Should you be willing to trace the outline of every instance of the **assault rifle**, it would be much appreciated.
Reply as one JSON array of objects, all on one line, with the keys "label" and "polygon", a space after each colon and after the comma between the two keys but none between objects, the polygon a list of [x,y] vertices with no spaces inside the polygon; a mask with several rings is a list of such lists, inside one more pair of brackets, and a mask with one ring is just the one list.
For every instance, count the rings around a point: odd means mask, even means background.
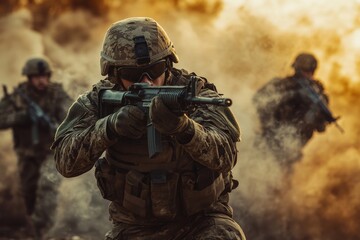
[{"label": "assault rifle", "polygon": [[337,123],[337,120],[341,117],[334,117],[332,113],[319,95],[308,82],[308,80],[303,78],[304,79],[299,78],[301,79],[296,79],[296,80],[306,92],[307,96],[313,103],[319,107],[321,112],[324,114],[326,121],[330,123],[334,123],[341,133],[345,132],[344,131],[342,127]]},{"label": "assault rifle", "polygon": [[[39,130],[40,125],[48,129],[51,133],[55,133],[57,126],[43,110],[39,105],[34,102],[31,98],[22,91],[20,89],[16,89],[14,93],[18,94],[23,100],[26,104],[27,106],[27,110],[32,124],[31,127],[32,127],[31,131],[32,137],[32,144],[35,145],[39,144],[39,134],[40,128]],[[3,85],[3,87],[4,93],[6,97],[8,96],[7,89],[5,85]]]},{"label": "assault rifle", "polygon": [[156,96],[160,96],[164,103],[173,113],[178,114],[188,113],[196,109],[197,106],[207,104],[228,107],[232,105],[232,100],[228,98],[222,98],[218,97],[214,98],[200,97],[197,96],[197,88],[198,78],[192,75],[190,82],[187,86],[151,86],[146,83],[136,83],[131,86],[128,91],[118,91],[107,88],[101,89],[99,92],[100,117],[104,117],[114,112],[121,107],[129,104],[137,106],[143,110],[144,110],[147,115],[148,120],[147,127],[148,149],[150,158],[151,158],[162,151],[161,135],[153,126],[149,118],[149,107],[152,99]]}]

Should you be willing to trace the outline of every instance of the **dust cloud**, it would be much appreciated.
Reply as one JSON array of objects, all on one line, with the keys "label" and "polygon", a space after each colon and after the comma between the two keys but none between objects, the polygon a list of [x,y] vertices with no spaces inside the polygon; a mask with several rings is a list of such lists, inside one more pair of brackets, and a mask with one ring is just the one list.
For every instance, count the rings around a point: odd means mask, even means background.
[{"label": "dust cloud", "polygon": [[[46,0],[32,1],[8,1],[0,6],[0,53],[0,81],[11,89],[23,80],[20,75],[21,69],[27,58],[35,56],[45,56],[54,68],[53,81],[61,82],[73,98],[87,90],[100,79],[99,54],[104,34],[111,23],[130,16],[148,16],[154,18],[165,28],[173,42],[180,58],[180,63],[175,67],[184,68],[206,77],[217,85],[220,92],[233,99],[232,109],[239,121],[242,131],[242,141],[239,145],[239,159],[233,173],[241,184],[231,197],[235,217],[243,228],[249,239],[357,239],[357,229],[360,224],[360,125],[358,120],[360,116],[360,5],[359,1],[330,2],[321,0],[315,2],[280,0],[263,1],[197,0],[146,1],[142,0],[128,1],[76,1],[64,0],[55,5]],[[292,73],[291,64],[296,55],[302,51],[313,52],[319,60],[319,67],[315,75],[323,83],[330,98],[330,107],[335,116],[340,115],[339,123],[346,131],[342,135],[333,125],[329,125],[324,133],[314,135],[305,148],[302,160],[295,164],[292,174],[286,174],[276,160],[271,158],[260,146],[254,144],[258,130],[257,118],[251,99],[255,91],[272,78],[285,76]],[[110,227],[107,217],[106,202],[101,199],[91,172],[74,179],[64,179],[60,191],[58,220],[52,231],[59,236],[75,234],[96,239],[101,238]],[[22,207],[18,192],[16,158],[13,151],[10,131],[1,131],[0,160],[0,211],[7,209],[13,198],[12,205]],[[0,221],[22,219],[22,211],[1,213]]]}]

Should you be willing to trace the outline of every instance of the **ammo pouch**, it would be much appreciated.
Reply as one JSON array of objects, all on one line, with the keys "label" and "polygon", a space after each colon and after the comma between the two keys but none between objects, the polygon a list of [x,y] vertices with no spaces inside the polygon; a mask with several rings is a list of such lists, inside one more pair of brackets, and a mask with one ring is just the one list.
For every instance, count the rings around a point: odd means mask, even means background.
[{"label": "ammo pouch", "polygon": [[170,220],[176,217],[177,211],[176,201],[177,197],[178,184],[179,174],[175,173],[169,173],[165,171],[154,171],[150,173],[151,179],[151,190],[152,212],[153,216],[160,219],[166,220]]},{"label": "ammo pouch", "polygon": [[103,198],[112,201],[122,201],[123,197],[123,190],[125,183],[125,174],[121,173],[110,166],[104,157],[95,162],[95,175],[97,182],[98,188],[99,188]]},{"label": "ammo pouch", "polygon": [[147,179],[144,174],[141,173],[134,170],[130,170],[126,175],[124,195],[123,202],[123,207],[129,211],[137,215],[144,217],[149,216],[150,203],[150,197],[149,199],[150,191],[150,186]]},{"label": "ammo pouch", "polygon": [[117,202],[128,211],[136,215],[143,217],[154,217],[161,220],[172,220],[179,214],[179,210],[181,206],[187,216],[189,216],[199,212],[216,202],[221,194],[225,189],[225,184],[223,175],[212,171],[206,168],[202,168],[196,172],[191,172],[180,174],[161,170],[157,170],[146,173],[142,173],[135,170],[130,170],[126,173],[114,167],[109,165],[105,158],[100,158],[95,165],[95,175],[97,180],[97,184],[103,197],[108,200]]},{"label": "ammo pouch", "polygon": [[184,206],[185,214],[188,216],[192,215],[208,207],[215,202],[216,202],[219,197],[225,188],[225,183],[222,174],[213,174],[211,178],[206,182],[210,182],[209,185],[204,186],[203,181],[199,181],[199,177],[195,177],[196,175],[192,173],[188,174],[184,174],[181,178],[182,184],[183,199],[182,199]]},{"label": "ammo pouch", "polygon": [[132,170],[127,173],[126,178],[125,189],[123,203],[123,207],[134,214],[144,217],[151,216],[151,215],[159,219],[168,220],[175,218],[177,211],[176,201],[177,195],[177,186],[179,175],[175,173],[169,173],[165,171],[153,171],[147,174],[143,174],[134,170]]}]

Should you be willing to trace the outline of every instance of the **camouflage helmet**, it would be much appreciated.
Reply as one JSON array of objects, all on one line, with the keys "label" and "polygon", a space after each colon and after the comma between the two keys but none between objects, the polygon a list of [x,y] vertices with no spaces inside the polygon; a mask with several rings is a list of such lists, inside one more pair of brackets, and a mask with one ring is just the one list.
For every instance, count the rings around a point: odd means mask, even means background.
[{"label": "camouflage helmet", "polygon": [[41,58],[32,58],[28,60],[27,61],[22,70],[22,74],[27,76],[36,75],[46,75],[51,74],[51,69],[49,64],[45,59]]},{"label": "camouflage helmet", "polygon": [[164,30],[156,21],[151,18],[145,17],[135,17],[133,18],[129,18],[113,23],[107,31],[104,39],[103,48],[101,52],[101,57],[100,61],[101,69],[101,75],[106,76],[109,72],[109,67],[114,66],[125,66],[133,67],[149,65],[167,57],[174,63],[178,63],[178,57],[171,41]]},{"label": "camouflage helmet", "polygon": [[301,53],[296,57],[294,62],[293,62],[292,66],[295,70],[296,71],[303,71],[314,72],[317,67],[317,60],[314,55],[313,55],[309,53]]}]

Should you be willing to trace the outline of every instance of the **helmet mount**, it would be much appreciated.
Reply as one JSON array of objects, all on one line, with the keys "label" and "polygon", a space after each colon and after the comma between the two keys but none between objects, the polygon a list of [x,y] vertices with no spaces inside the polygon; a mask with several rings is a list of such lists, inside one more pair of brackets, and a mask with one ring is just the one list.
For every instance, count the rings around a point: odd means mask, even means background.
[{"label": "helmet mount", "polygon": [[144,36],[138,36],[133,38],[135,46],[134,47],[136,59],[137,64],[139,65],[148,64],[150,63],[150,59],[148,46]]}]

